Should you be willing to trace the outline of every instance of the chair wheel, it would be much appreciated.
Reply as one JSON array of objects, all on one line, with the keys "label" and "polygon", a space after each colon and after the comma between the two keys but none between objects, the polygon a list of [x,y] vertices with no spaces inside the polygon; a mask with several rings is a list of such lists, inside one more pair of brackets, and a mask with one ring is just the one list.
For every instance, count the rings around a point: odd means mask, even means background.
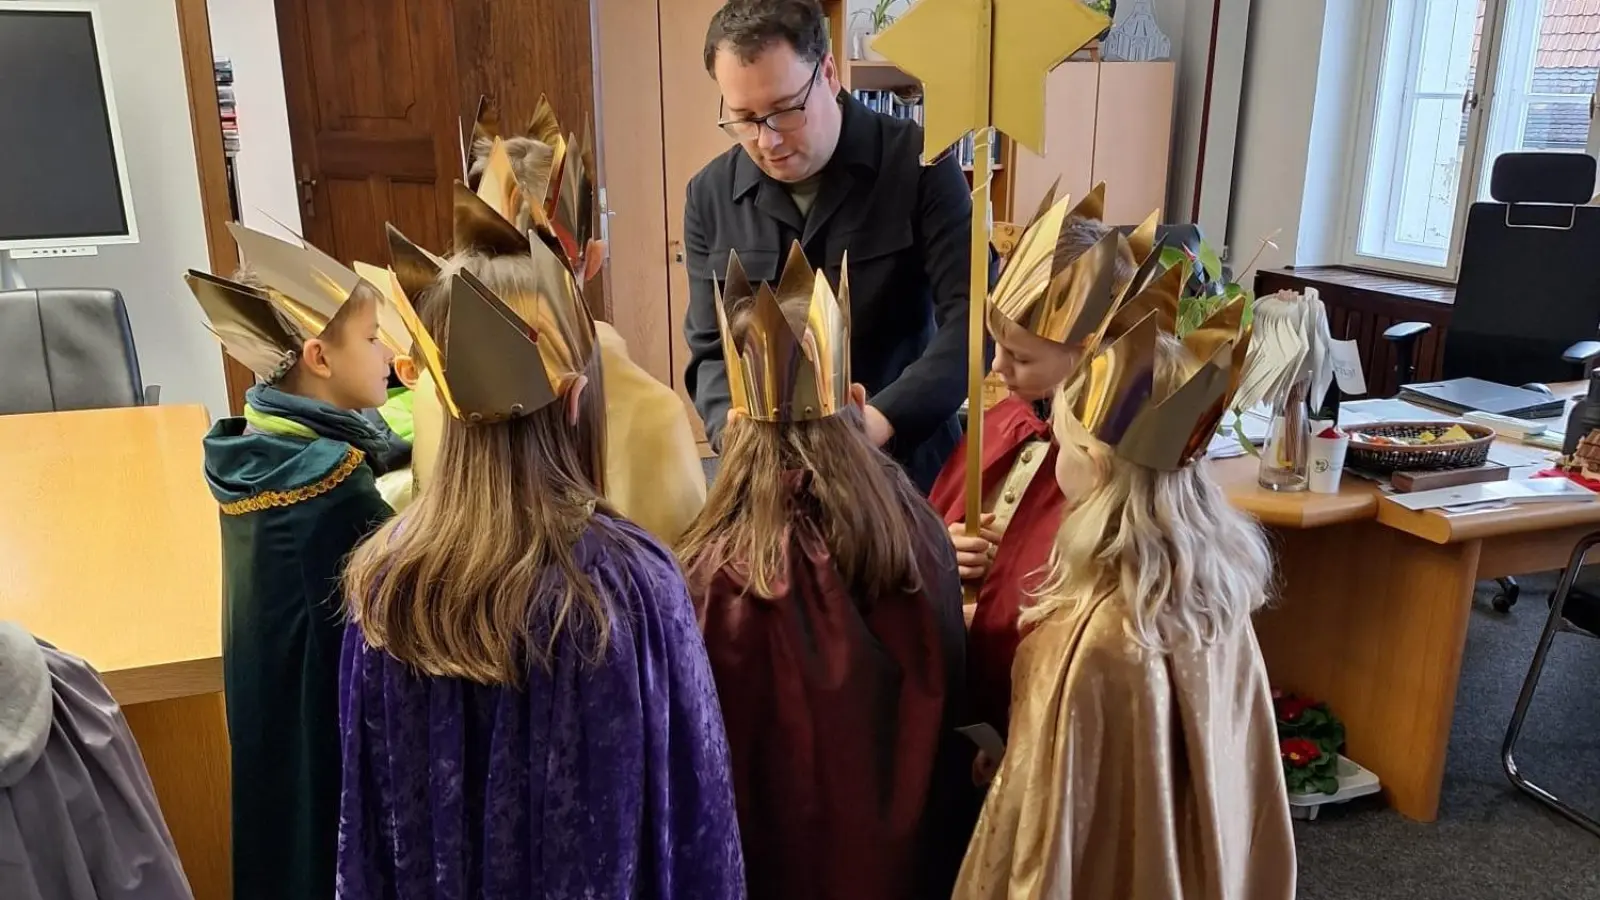
[{"label": "chair wheel", "polygon": [[1514,585],[1495,594],[1491,601],[1492,607],[1497,613],[1509,613],[1519,599],[1520,585]]}]

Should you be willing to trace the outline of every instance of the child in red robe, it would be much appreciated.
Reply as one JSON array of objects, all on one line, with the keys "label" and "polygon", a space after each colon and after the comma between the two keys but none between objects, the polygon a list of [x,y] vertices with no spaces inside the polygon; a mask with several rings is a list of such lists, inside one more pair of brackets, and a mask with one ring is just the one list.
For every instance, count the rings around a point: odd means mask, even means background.
[{"label": "child in red robe", "polygon": [[1019,640],[1018,614],[1029,592],[1038,587],[1062,513],[1063,497],[1052,475],[1057,454],[1049,422],[1049,399],[1071,370],[1077,355],[1058,331],[1063,318],[1045,309],[1050,276],[1106,239],[1114,242],[1113,283],[1125,286],[1135,275],[1134,248],[1100,220],[1104,199],[1102,184],[1069,212],[1066,198],[1044,210],[1018,244],[991,296],[988,326],[996,345],[992,369],[1003,381],[1009,394],[983,414],[982,473],[985,512],[980,536],[968,537],[965,531],[967,446],[964,438],[941,471],[930,494],[931,504],[946,521],[963,581],[979,589],[975,608],[968,606],[968,688],[972,717],[1005,733],[1010,703],[1011,666]]}]

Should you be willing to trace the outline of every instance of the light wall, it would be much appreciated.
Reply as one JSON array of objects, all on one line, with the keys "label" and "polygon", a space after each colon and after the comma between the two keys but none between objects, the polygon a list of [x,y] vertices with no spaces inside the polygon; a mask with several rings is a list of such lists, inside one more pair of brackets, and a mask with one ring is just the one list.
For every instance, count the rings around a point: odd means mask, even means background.
[{"label": "light wall", "polygon": [[110,68],[110,89],[115,95],[140,242],[101,247],[97,256],[19,261],[18,268],[29,287],[105,287],[120,290],[127,304],[144,381],[162,386],[162,404],[201,403],[215,416],[228,413],[219,346],[205,328],[197,306],[180,277],[187,268],[207,268],[208,256],[176,10],[173,0],[113,0],[99,5],[106,53]]},{"label": "light wall", "polygon": [[1251,6],[1250,37],[1229,234],[1236,262],[1251,255],[1261,238],[1274,234],[1278,248],[1262,254],[1259,267],[1328,265],[1339,262],[1345,202],[1353,187],[1350,160],[1361,83],[1360,58],[1371,0],[1304,0],[1291,4],[1259,0]]},{"label": "light wall", "polygon": [[233,63],[241,149],[235,162],[242,221],[251,228],[286,237],[274,220],[298,232],[302,226],[291,143],[275,12],[273,0],[209,0],[208,5],[214,57],[228,57]]}]

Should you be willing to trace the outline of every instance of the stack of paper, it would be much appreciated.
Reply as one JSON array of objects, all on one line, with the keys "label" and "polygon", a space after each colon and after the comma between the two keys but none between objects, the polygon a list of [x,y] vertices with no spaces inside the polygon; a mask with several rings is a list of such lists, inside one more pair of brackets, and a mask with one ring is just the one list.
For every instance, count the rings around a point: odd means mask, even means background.
[{"label": "stack of paper", "polygon": [[1565,478],[1545,478],[1481,483],[1421,492],[1391,495],[1389,499],[1398,505],[1411,510],[1440,509],[1446,512],[1462,512],[1518,504],[1547,502],[1592,501],[1597,498],[1594,492]]}]

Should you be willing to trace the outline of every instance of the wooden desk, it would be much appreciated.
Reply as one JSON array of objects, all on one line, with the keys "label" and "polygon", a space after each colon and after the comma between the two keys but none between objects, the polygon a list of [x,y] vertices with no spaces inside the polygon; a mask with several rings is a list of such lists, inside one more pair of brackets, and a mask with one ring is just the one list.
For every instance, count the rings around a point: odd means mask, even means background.
[{"label": "wooden desk", "polygon": [[0,417],[0,446],[4,446],[4,477],[0,477],[0,619],[16,620],[37,636],[94,664],[120,704],[141,749],[196,898],[222,900],[230,895],[229,755],[222,695],[220,545],[217,507],[203,479],[201,440],[209,424],[203,407],[173,406]]},{"label": "wooden desk", "polygon": [[1247,457],[1208,464],[1235,504],[1270,527],[1279,574],[1275,603],[1255,617],[1256,629],[1274,686],[1326,700],[1347,725],[1349,755],[1379,775],[1390,803],[1409,818],[1430,821],[1436,818],[1474,587],[1478,580],[1563,567],[1577,538],[1600,527],[1600,503],[1544,504],[1457,515],[1408,511],[1388,500],[1371,483],[1347,478],[1339,495],[1278,494],[1256,486],[1257,459]]}]

